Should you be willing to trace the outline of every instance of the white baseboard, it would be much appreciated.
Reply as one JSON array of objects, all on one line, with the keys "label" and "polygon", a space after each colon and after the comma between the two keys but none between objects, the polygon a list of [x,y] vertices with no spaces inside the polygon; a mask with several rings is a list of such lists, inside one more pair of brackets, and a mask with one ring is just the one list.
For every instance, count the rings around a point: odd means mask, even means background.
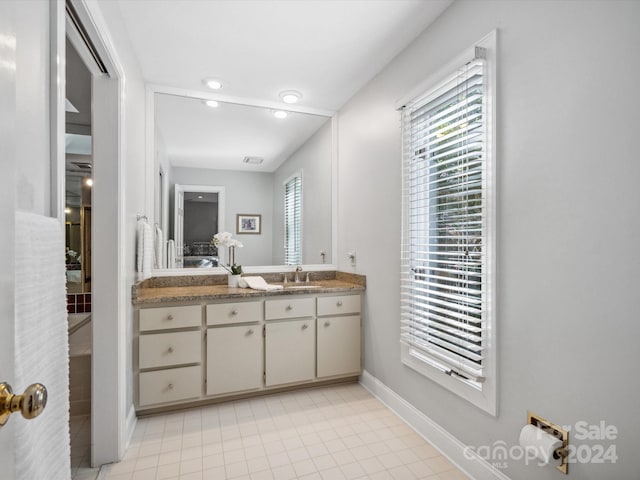
[{"label": "white baseboard", "polygon": [[[124,436],[125,440],[125,444],[123,445],[123,449],[121,453],[121,457],[123,457],[130,445],[131,441],[137,422],[137,418],[134,406],[132,404],[129,409],[125,423],[125,432]],[[95,480],[106,480],[112,467],[115,463],[109,463],[101,466],[97,476]]]},{"label": "white baseboard", "polygon": [[465,453],[466,445],[460,441],[439,425],[369,373],[363,370],[360,380],[361,385],[402,419],[413,429],[439,451],[458,468],[471,478],[475,480],[511,480],[507,476],[469,449]]}]

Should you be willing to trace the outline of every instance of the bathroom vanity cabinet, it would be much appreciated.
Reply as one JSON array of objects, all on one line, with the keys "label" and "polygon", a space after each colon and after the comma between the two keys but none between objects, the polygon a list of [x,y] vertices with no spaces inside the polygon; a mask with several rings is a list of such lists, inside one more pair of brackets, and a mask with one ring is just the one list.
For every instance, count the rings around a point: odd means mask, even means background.
[{"label": "bathroom vanity cabinet", "polygon": [[305,291],[279,294],[270,292],[262,296],[230,295],[189,304],[174,302],[156,302],[152,305],[141,304],[136,309],[137,324],[134,334],[134,364],[136,384],[136,407],[139,412],[154,411],[207,403],[223,399],[309,385],[320,382],[341,381],[350,377],[357,377],[361,371],[361,311],[362,297],[360,291],[352,292],[327,293],[327,289],[320,293]]}]

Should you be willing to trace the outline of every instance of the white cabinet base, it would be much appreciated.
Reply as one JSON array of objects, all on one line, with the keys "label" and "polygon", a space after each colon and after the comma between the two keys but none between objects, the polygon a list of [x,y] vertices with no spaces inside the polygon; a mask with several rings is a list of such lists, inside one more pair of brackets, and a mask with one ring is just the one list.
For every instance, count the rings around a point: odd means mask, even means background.
[{"label": "white cabinet base", "polygon": [[361,295],[349,292],[335,292],[339,295],[311,294],[254,297],[250,299],[236,298],[196,305],[165,305],[139,308],[138,323],[134,336],[134,362],[136,410],[141,414],[153,413],[282,391],[354,380],[361,373]]}]

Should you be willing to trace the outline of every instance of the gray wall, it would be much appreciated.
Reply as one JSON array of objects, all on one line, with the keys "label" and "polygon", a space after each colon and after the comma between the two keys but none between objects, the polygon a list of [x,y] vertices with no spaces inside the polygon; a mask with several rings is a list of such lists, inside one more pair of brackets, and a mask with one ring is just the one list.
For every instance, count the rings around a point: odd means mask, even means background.
[{"label": "gray wall", "polygon": [[321,264],[320,250],[326,251],[326,262],[331,263],[332,218],[331,173],[331,122],[329,118],[326,123],[301,147],[274,172],[273,179],[274,200],[273,205],[274,216],[273,235],[273,254],[274,264],[284,264],[284,182],[296,172],[303,170],[303,212],[302,216],[303,226],[303,264]]},{"label": "gray wall", "polygon": [[[638,178],[640,174],[636,140],[640,123],[640,99],[635,92],[640,79],[640,2],[551,2],[457,1],[339,112],[339,267],[351,272],[346,255],[350,249],[358,252],[357,272],[367,274],[364,357],[365,369],[466,444],[477,447],[501,440],[515,446],[529,409],[557,423],[570,426],[581,420],[595,425],[602,420],[619,428],[617,440],[596,442],[617,445],[618,463],[570,465],[571,479],[640,479],[637,449],[640,444],[640,382],[638,378],[640,325],[636,303],[640,282]],[[399,262],[401,214],[401,141],[399,116],[394,103],[458,53],[493,29],[498,28],[497,166],[498,174],[498,230],[497,307],[499,379],[497,417],[492,417],[401,364],[399,337]],[[515,479],[558,479],[560,474],[551,467],[524,466],[524,462],[511,460],[505,473]]]},{"label": "gray wall", "polygon": [[[272,242],[273,222],[272,207],[273,203],[272,180],[273,175],[269,173],[240,172],[234,171],[190,168],[172,167],[170,176],[171,206],[172,212],[174,203],[173,193],[175,184],[196,185],[225,186],[225,226],[220,230],[230,232],[245,245],[242,249],[236,249],[236,263],[243,265],[272,265]],[[262,214],[262,234],[236,234],[236,214]]]}]

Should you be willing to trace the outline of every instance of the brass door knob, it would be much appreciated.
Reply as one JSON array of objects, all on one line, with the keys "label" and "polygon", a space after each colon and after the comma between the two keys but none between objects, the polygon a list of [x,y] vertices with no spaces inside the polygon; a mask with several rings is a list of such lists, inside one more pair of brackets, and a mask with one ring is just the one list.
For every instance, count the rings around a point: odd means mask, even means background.
[{"label": "brass door knob", "polygon": [[47,404],[47,390],[45,386],[39,383],[29,385],[22,395],[14,395],[10,385],[6,383],[0,383],[0,426],[4,425],[8,420],[9,416],[13,413],[20,411],[22,415],[25,419],[32,419],[41,414]]}]

